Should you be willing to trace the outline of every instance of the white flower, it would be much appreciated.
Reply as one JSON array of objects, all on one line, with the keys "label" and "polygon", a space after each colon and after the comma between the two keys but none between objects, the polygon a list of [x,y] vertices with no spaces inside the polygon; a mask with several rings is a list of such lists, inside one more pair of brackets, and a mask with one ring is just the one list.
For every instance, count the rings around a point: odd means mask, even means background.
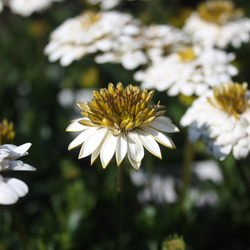
[{"label": "white flower", "polygon": [[248,155],[250,148],[250,106],[249,102],[250,98],[249,92],[247,89],[247,83],[241,84],[228,82],[216,87],[212,90],[210,90],[204,95],[199,97],[185,113],[180,122],[182,126],[188,126],[189,140],[193,143],[200,138],[205,144],[206,152],[211,155],[220,160],[223,160],[231,152],[236,159],[244,158]]},{"label": "white flower", "polygon": [[194,44],[198,44],[204,46],[216,46],[220,48],[226,48],[229,44],[236,48],[240,47],[242,42],[249,42],[250,34],[250,19],[245,17],[239,17],[242,15],[242,11],[235,9],[232,2],[223,0],[221,1],[207,1],[203,3],[198,6],[198,11],[196,11],[187,19],[183,29],[187,34],[191,36]]},{"label": "white flower", "polygon": [[[28,164],[24,163],[20,160],[17,159],[28,154],[27,152],[31,145],[31,143],[26,143],[20,146],[16,146],[11,144],[5,144],[0,146],[0,172],[1,174],[6,171],[32,171],[37,170]],[[28,188],[26,184],[22,181],[15,178],[6,178],[0,174],[0,204],[8,205],[16,203],[19,198],[25,196],[28,192]]]},{"label": "white flower", "polygon": [[151,25],[149,26],[130,26],[120,32],[122,32],[119,37],[114,37],[111,49],[96,56],[95,59],[97,63],[105,63],[109,62],[114,63],[121,63],[124,68],[130,70],[134,69],[141,65],[147,64],[151,61],[157,61],[161,59],[164,55],[168,54],[172,47],[176,46],[176,44],[185,44],[189,42],[188,36],[187,38],[182,31],[169,25]]},{"label": "white flower", "polygon": [[49,60],[53,62],[59,59],[62,66],[67,66],[75,60],[78,60],[88,54],[92,53],[109,51],[116,45],[113,41],[119,38],[125,37],[125,40],[131,33],[138,32],[138,20],[133,19],[131,15],[122,13],[115,11],[108,11],[106,12],[101,12],[97,13],[91,12],[86,12],[74,18],[71,18],[67,20],[55,30],[52,32],[49,43],[45,48],[45,54],[49,55]]},{"label": "white flower", "polygon": [[231,76],[235,76],[238,72],[237,68],[230,64],[229,63],[234,59],[234,55],[231,53],[229,54],[219,49],[207,48],[203,50],[196,48],[191,48],[187,47],[172,54],[154,63],[144,71],[139,71],[134,75],[134,79],[142,82],[142,88],[156,89],[159,91],[163,91],[167,90],[168,95],[173,96],[180,94],[183,94],[187,96],[196,95],[198,96],[206,92],[211,86],[215,86],[223,82],[231,80]]},{"label": "white flower", "polygon": [[43,10],[48,8],[52,3],[53,2],[64,1],[62,0],[8,0],[7,2],[6,0],[6,5],[8,5],[13,13],[15,13],[24,16],[28,16],[32,14],[34,12],[38,12],[43,11]]},{"label": "white flower", "polygon": [[81,132],[69,145],[68,150],[81,146],[79,155],[79,159],[91,155],[91,165],[97,159],[99,155],[103,168],[107,167],[115,152],[117,165],[119,166],[127,154],[130,162],[133,167],[138,170],[144,155],[144,150],[143,146],[150,152],[161,159],[161,153],[160,148],[156,141],[169,148],[176,148],[171,139],[161,132],[173,133],[178,131],[177,127],[173,124],[169,118],[162,116],[165,112],[159,104],[150,106],[148,105],[153,96],[153,91],[147,93],[147,90],[140,91],[140,87],[129,85],[125,88],[119,82],[115,88],[110,82],[108,89],[104,88],[99,91],[93,91],[94,98],[89,103],[78,103],[78,107],[82,109],[81,113],[84,117],[75,120],[65,129],[70,132]]}]

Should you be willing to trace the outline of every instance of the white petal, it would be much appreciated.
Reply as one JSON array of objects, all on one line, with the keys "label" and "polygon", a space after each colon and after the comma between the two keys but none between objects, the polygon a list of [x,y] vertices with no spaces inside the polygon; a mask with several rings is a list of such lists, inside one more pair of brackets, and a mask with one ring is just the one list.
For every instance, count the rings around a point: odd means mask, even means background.
[{"label": "white petal", "polygon": [[159,116],[161,117],[157,117],[150,125],[152,127],[161,131],[170,133],[177,132],[180,130],[173,124],[169,118],[164,116]]},{"label": "white petal", "polygon": [[97,128],[98,127],[90,127],[90,128],[86,130],[81,133],[69,144],[68,149],[69,150],[70,150],[79,146],[82,144],[90,137],[96,132]]},{"label": "white petal", "polygon": [[6,183],[13,188],[19,197],[21,197],[25,196],[28,192],[28,186],[22,181],[18,179],[14,178],[8,178],[10,179],[6,179]]},{"label": "white petal", "polygon": [[96,150],[96,149],[102,141],[104,137],[108,130],[108,128],[100,128],[96,130],[94,134],[85,141],[82,146],[79,155],[79,159],[83,158],[89,155]]},{"label": "white petal", "polygon": [[154,140],[152,136],[144,131],[139,129],[134,129],[134,131],[138,134],[139,138],[141,141],[144,147],[151,153],[161,159],[162,158],[161,153],[160,147],[159,147],[158,143]]},{"label": "white petal", "polygon": [[123,160],[127,153],[127,139],[124,134],[125,133],[122,133],[118,136],[117,141],[116,157],[117,165],[119,166]]},{"label": "white petal", "polygon": [[150,127],[151,126],[146,126],[142,128],[142,129],[153,136],[158,142],[167,147],[171,148],[175,148],[175,145],[171,139],[162,133],[155,129]]},{"label": "white petal", "polygon": [[28,154],[27,152],[31,146],[33,144],[29,143],[25,143],[25,144],[19,146],[14,149],[13,151],[15,154],[17,158]]},{"label": "white petal", "polygon": [[10,161],[9,164],[8,170],[21,171],[34,171],[37,169],[28,164],[24,163],[23,162],[19,160],[20,161]]},{"label": "white petal", "polygon": [[134,161],[131,157],[129,150],[128,151],[128,158],[131,164],[136,171],[138,171],[140,167],[141,163],[141,162]]},{"label": "white petal", "polygon": [[117,136],[113,136],[113,135],[111,132],[104,141],[102,146],[100,154],[100,158],[103,168],[107,168],[106,167],[109,163],[114,154],[116,148],[117,142]]},{"label": "white petal", "polygon": [[9,185],[4,182],[0,182],[0,204],[8,205],[16,203],[19,197],[18,196],[16,192],[10,187],[9,186]]},{"label": "white petal", "polygon": [[66,129],[67,132],[76,132],[85,130],[89,128],[90,127],[85,126],[78,122],[79,121],[84,119],[81,118],[76,120],[75,120],[70,124],[69,125]]},{"label": "white petal", "polygon": [[234,157],[238,160],[244,158],[246,158],[247,154],[248,156],[249,151],[247,147],[243,147],[239,145],[237,145],[233,147],[233,153]]},{"label": "white petal", "polygon": [[128,152],[130,155],[131,159],[135,161],[136,162],[141,162],[144,156],[144,149],[142,143],[137,134],[138,133],[131,131],[133,132],[128,132],[127,138],[128,144]]}]

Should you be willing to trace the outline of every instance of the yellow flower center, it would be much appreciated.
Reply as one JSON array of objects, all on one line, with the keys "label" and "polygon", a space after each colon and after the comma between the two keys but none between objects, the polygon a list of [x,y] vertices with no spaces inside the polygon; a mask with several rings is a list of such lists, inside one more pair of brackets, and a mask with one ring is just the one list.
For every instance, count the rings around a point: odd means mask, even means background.
[{"label": "yellow flower center", "polygon": [[189,47],[185,47],[184,49],[180,50],[177,52],[180,57],[181,61],[184,62],[189,62],[195,59],[196,57],[196,56],[193,49]]},{"label": "yellow flower center", "polygon": [[[128,85],[125,89],[122,84],[123,83],[118,83],[116,87],[111,83],[109,83],[108,88],[103,88],[98,91],[93,91],[94,96],[91,101],[86,104],[81,102],[77,105],[83,110],[81,113],[83,116],[89,118],[92,124],[85,120],[81,120],[80,123],[87,126],[94,126],[107,127],[113,130],[113,134],[116,135],[120,134],[121,131],[127,131],[131,130],[136,127],[140,127],[149,125],[155,118],[164,115],[166,111],[163,110],[164,106],[160,106],[159,101],[157,105],[153,105],[149,106],[149,103],[153,96],[154,92],[153,90],[148,93],[147,89],[142,90],[137,86]],[[161,110],[161,112],[157,112]]]},{"label": "yellow flower center", "polygon": [[235,18],[241,17],[243,14],[243,10],[241,9],[235,9],[233,2],[225,0],[211,0],[199,4],[197,8],[201,18],[208,22],[214,23],[220,25],[222,25],[226,23]]},{"label": "yellow flower center", "polygon": [[226,84],[222,84],[221,86],[213,88],[214,94],[214,98],[208,98],[209,103],[213,105],[213,106],[222,110],[226,112],[231,115],[233,115],[237,118],[239,119],[241,114],[244,113],[245,110],[250,107],[248,98],[246,96],[246,92],[248,88],[248,87],[247,83],[243,83],[242,85],[238,83],[232,84],[234,83],[228,83]]},{"label": "yellow flower center", "polygon": [[81,22],[81,23],[84,28],[88,28],[90,26],[94,23],[100,20],[101,16],[101,14],[100,13],[96,13],[92,11],[87,11],[85,12],[81,15],[78,17]]},{"label": "yellow flower center", "polygon": [[8,123],[8,122],[5,118],[1,124],[0,122],[0,145],[12,143],[14,139],[15,135],[15,133],[13,129],[13,123]]}]

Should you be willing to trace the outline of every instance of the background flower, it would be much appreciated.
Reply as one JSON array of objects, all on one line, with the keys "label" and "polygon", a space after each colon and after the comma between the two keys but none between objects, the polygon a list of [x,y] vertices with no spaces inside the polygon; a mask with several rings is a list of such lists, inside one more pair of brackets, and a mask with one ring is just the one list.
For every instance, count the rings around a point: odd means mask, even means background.
[{"label": "background flower", "polygon": [[247,89],[247,83],[241,84],[228,82],[216,87],[194,101],[191,107],[185,113],[180,122],[182,126],[188,126],[189,140],[193,143],[200,138],[205,143],[206,151],[209,154],[220,160],[224,160],[229,153],[232,152],[233,156],[237,159],[245,158],[248,154],[250,149],[250,119],[249,92]]}]

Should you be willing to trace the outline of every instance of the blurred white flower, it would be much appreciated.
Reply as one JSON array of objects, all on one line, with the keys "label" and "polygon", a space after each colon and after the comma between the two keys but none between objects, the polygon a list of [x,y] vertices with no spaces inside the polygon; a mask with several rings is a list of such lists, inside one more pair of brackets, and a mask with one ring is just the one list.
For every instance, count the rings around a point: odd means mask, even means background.
[{"label": "blurred white flower", "polygon": [[173,141],[162,132],[173,133],[178,131],[178,128],[173,124],[169,118],[164,116],[165,112],[160,104],[149,106],[149,103],[153,96],[154,92],[152,91],[148,93],[147,90],[140,91],[140,87],[129,85],[125,88],[119,82],[116,87],[111,82],[107,88],[100,89],[100,91],[93,91],[94,96],[90,102],[86,103],[81,102],[77,105],[82,111],[81,113],[83,117],[75,120],[67,127],[66,131],[71,132],[81,132],[69,145],[69,150],[81,146],[79,155],[79,159],[86,157],[91,155],[91,163],[92,165],[99,155],[103,168],[107,166],[116,151],[116,160],[118,167],[127,154],[130,162],[133,167],[138,170],[144,157],[144,150],[143,146],[154,155],[161,159],[161,151],[158,142],[167,147],[171,148],[175,148]]},{"label": "blurred white flower", "polygon": [[[31,143],[26,143],[20,146],[16,146],[11,144],[4,144],[0,146],[0,173],[7,171],[32,171],[37,170],[28,164],[24,163],[20,160],[17,159],[28,154],[27,152],[31,145]],[[0,175],[0,204],[8,205],[13,204],[17,202],[19,198],[25,196],[28,192],[28,188],[26,184],[22,181],[15,178],[6,178]]]},{"label": "blurred white flower", "polygon": [[130,70],[134,69],[141,65],[147,64],[151,61],[157,61],[170,52],[172,48],[178,44],[185,44],[189,42],[188,37],[180,30],[169,25],[151,25],[149,26],[131,26],[124,29],[119,37],[115,37],[113,40],[112,48],[109,50],[100,54],[95,57],[96,63],[121,63],[124,68]]},{"label": "blurred white flower", "polygon": [[185,113],[180,122],[182,126],[188,126],[189,139],[191,143],[193,143],[200,138],[205,144],[206,152],[210,155],[214,156],[216,159],[223,160],[231,152],[236,159],[244,158],[248,155],[250,148],[250,106],[249,102],[250,94],[247,88],[247,83],[239,84],[230,82],[221,84],[221,85],[210,90],[204,95],[195,100],[190,108]]},{"label": "blurred white flower", "polygon": [[3,8],[3,2],[0,0],[0,12],[2,12]]},{"label": "blurred white flower", "polygon": [[220,48],[226,48],[229,44],[236,48],[240,47],[242,42],[249,42],[250,34],[250,19],[245,17],[240,17],[243,15],[243,11],[239,9],[235,9],[233,2],[225,0],[216,1],[207,1],[200,4],[195,12],[187,19],[183,29],[186,33],[192,37],[194,44],[198,44],[204,46],[216,46]]},{"label": "blurred white flower", "polygon": [[150,89],[154,88],[159,91],[163,91],[167,90],[168,95],[173,96],[180,94],[188,96],[195,95],[199,96],[207,91],[211,86],[215,86],[223,82],[231,80],[231,76],[235,76],[238,72],[237,68],[230,64],[229,63],[234,59],[234,55],[231,53],[229,54],[221,50],[212,48],[201,49],[197,47],[195,48],[185,47],[176,52],[172,53],[164,58],[155,62],[145,70],[136,72],[134,76],[135,80],[142,82],[141,87]]},{"label": "blurred white flower", "polygon": [[62,0],[9,0],[4,3],[9,6],[12,12],[23,16],[28,16],[32,14],[34,12],[38,12],[42,11],[46,9],[54,2],[64,1]]},{"label": "blurred white flower", "polygon": [[66,66],[72,63],[72,61],[80,59],[86,55],[92,53],[110,51],[115,45],[114,41],[118,38],[122,39],[122,38],[126,39],[130,34],[138,31],[138,27],[139,21],[134,19],[131,15],[122,13],[115,11],[99,12],[97,13],[88,11],[76,17],[68,19],[55,30],[51,33],[50,41],[45,48],[45,53],[49,56],[49,60],[53,62],[59,59],[62,66]]}]

